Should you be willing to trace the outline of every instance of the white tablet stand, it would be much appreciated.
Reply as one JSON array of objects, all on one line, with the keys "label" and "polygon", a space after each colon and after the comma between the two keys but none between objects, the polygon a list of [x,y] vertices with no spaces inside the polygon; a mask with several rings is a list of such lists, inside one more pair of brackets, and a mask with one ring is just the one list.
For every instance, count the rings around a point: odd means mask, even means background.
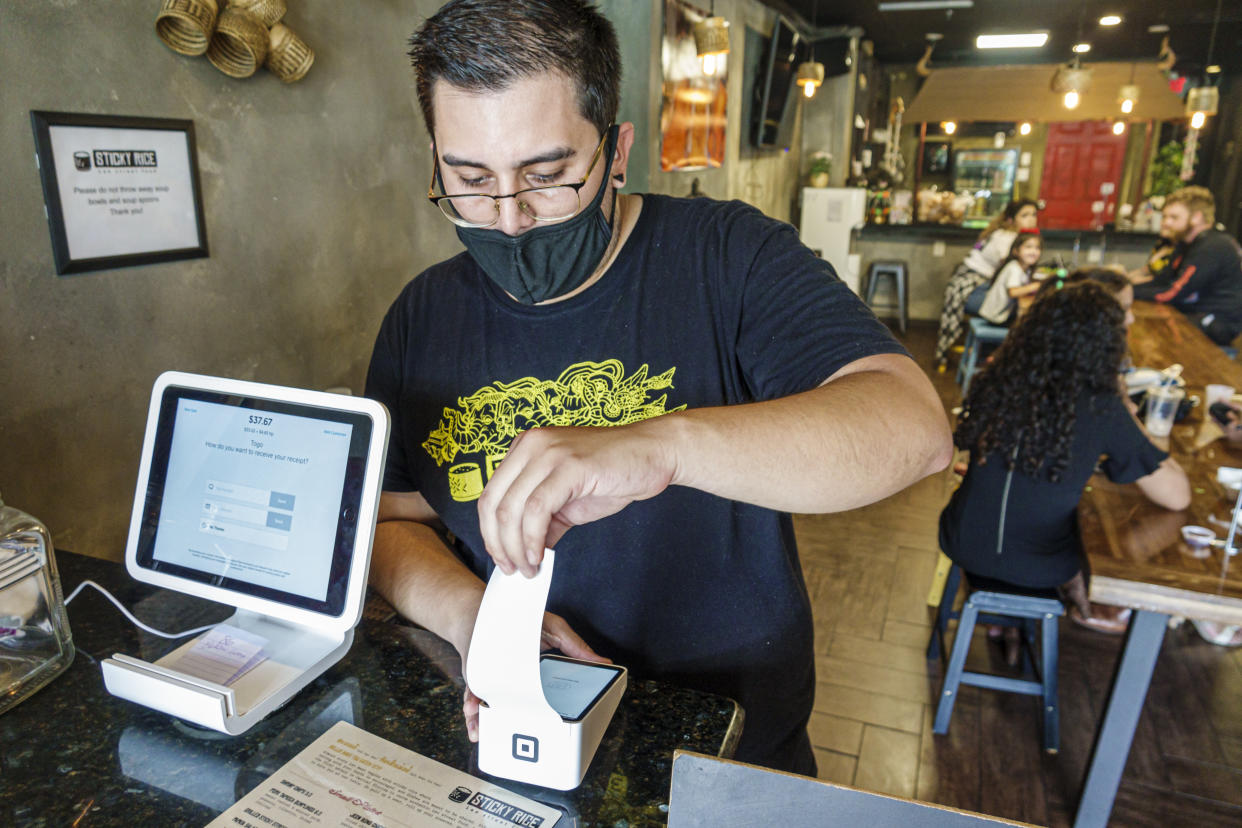
[{"label": "white tablet stand", "polygon": [[[237,611],[224,622],[267,639],[263,651],[266,658],[227,687],[178,670],[174,665],[198,639],[194,639],[152,663],[120,653],[102,661],[104,682],[110,693],[202,726],[230,734],[242,733],[286,702],[343,656],[352,644],[354,628],[361,616],[388,440],[388,414],[382,405],[368,399],[171,372],[161,375],[153,390],[126,553],[127,570],[134,579],[235,607]],[[350,516],[355,526],[343,610],[334,616],[139,565],[137,547],[147,496],[162,399],[169,386],[301,406],[313,410],[357,413],[371,419],[371,431],[357,511]]]},{"label": "white tablet stand", "polygon": [[535,577],[528,579],[517,572],[507,576],[497,567],[490,578],[477,616],[466,667],[467,684],[480,700],[478,766],[481,771],[499,777],[560,790],[571,790],[580,784],[627,686],[625,668],[611,685],[577,720],[566,720],[546,701],[540,671],[540,643],[543,619],[556,554],[549,548]]}]

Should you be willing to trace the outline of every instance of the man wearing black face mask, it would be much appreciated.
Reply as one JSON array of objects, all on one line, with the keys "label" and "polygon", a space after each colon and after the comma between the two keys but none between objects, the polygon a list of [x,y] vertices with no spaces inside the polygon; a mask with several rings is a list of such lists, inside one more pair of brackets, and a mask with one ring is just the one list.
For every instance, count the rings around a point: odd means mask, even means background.
[{"label": "man wearing black face mask", "polygon": [[[425,23],[410,42],[420,102],[432,139],[431,199],[455,226],[467,251],[422,273],[399,295],[379,331],[366,390],[393,413],[393,431],[372,561],[372,583],[403,613],[452,642],[464,658],[490,566],[533,574],[547,545],[559,552],[543,640],[571,657],[615,659],[633,672],[731,696],[744,706],[747,721],[736,758],[804,773],[815,772],[806,726],[814,693],[811,614],[787,512],[834,512],[874,502],[947,465],[951,447],[943,410],[927,378],[827,265],[799,243],[794,230],[742,204],[620,194],[635,135],[632,123],[618,123],[619,55],[613,26],[582,0],[453,0]],[[472,739],[478,701],[467,695],[465,710]],[[442,525],[459,540],[452,551],[434,530]]]}]

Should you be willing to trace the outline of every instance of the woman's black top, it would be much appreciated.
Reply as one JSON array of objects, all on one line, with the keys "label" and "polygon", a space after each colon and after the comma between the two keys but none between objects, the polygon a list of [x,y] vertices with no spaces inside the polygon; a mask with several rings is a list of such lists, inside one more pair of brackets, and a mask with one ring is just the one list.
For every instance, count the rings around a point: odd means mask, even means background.
[{"label": "woman's black top", "polygon": [[[995,453],[983,459],[974,457],[960,487],[940,516],[940,545],[944,552],[967,572],[1027,587],[1050,587],[1064,583],[1083,567],[1076,511],[1083,489],[1098,465],[1109,479],[1118,483],[1131,483],[1153,472],[1168,454],[1153,445],[1117,396],[1097,397],[1094,402],[1086,396],[1080,397],[1069,463],[1058,483],[1051,482],[1044,471],[1033,476],[1016,469],[1010,474],[1003,455]],[[1003,539],[997,544],[1005,502]]]}]

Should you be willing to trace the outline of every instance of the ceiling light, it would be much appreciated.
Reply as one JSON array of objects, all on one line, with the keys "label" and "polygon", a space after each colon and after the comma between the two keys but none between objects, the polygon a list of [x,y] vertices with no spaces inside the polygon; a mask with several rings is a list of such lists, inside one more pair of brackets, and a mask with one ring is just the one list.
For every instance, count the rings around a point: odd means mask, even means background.
[{"label": "ceiling light", "polygon": [[803,88],[804,97],[810,98],[814,96],[816,88],[823,83],[825,75],[825,65],[817,61],[803,61],[798,68],[796,78],[796,83]]},{"label": "ceiling light", "polygon": [[976,38],[976,49],[1029,48],[1037,48],[1045,45],[1049,36],[1047,32],[1033,32],[1029,33],[994,35],[981,35]]},{"label": "ceiling light", "polygon": [[1208,74],[1216,74],[1221,72],[1221,67],[1217,64],[1213,64],[1206,67],[1205,72]]},{"label": "ceiling light", "polygon": [[1124,121],[1119,120],[1114,123],[1112,129],[1113,134],[1119,136],[1124,134],[1126,129],[1126,125]]},{"label": "ceiling light", "polygon": [[1063,101],[1066,108],[1069,109],[1074,109],[1078,106],[1080,98],[1079,93],[1075,90],[1071,90],[1065,93]]},{"label": "ceiling light", "polygon": [[1087,43],[1078,43],[1072,47],[1072,52],[1081,54],[1089,52],[1092,49],[1091,44]]},{"label": "ceiling light", "polygon": [[1019,127],[1019,133],[1023,136],[1031,134],[1032,127],[1029,122],[1022,122]]},{"label": "ceiling light", "polygon": [[1148,33],[1156,34],[1161,33],[1167,33],[1170,28],[1168,24],[1154,24],[1147,27]]},{"label": "ceiling light", "polygon": [[1118,96],[1121,112],[1125,114],[1131,114],[1138,99],[1140,94],[1140,89],[1138,85],[1131,83],[1122,86],[1119,91]]},{"label": "ceiling light", "polygon": [[693,31],[697,55],[701,61],[703,73],[710,76],[725,65],[729,48],[728,20],[713,15],[695,25]]},{"label": "ceiling light", "polygon": [[927,10],[966,8],[973,8],[973,0],[894,0],[890,2],[880,2],[877,10],[881,12],[892,11]]},{"label": "ceiling light", "polygon": [[955,133],[957,126],[954,121],[945,121],[940,123],[942,130],[946,135],[951,135]]},{"label": "ceiling light", "polygon": [[1099,18],[1099,25],[1106,26],[1114,26],[1118,25],[1122,22],[1122,18],[1117,15],[1107,15]]}]

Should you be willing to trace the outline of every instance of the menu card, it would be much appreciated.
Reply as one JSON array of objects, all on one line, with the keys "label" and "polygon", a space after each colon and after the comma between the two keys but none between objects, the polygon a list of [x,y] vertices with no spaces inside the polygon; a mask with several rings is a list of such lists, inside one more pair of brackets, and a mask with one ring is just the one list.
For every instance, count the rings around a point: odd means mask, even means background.
[{"label": "menu card", "polygon": [[274,826],[367,826],[371,828],[399,828],[440,824],[457,828],[520,826],[524,828],[551,828],[559,820],[560,812],[399,746],[341,720],[234,805],[211,822],[207,828],[270,828]]}]

